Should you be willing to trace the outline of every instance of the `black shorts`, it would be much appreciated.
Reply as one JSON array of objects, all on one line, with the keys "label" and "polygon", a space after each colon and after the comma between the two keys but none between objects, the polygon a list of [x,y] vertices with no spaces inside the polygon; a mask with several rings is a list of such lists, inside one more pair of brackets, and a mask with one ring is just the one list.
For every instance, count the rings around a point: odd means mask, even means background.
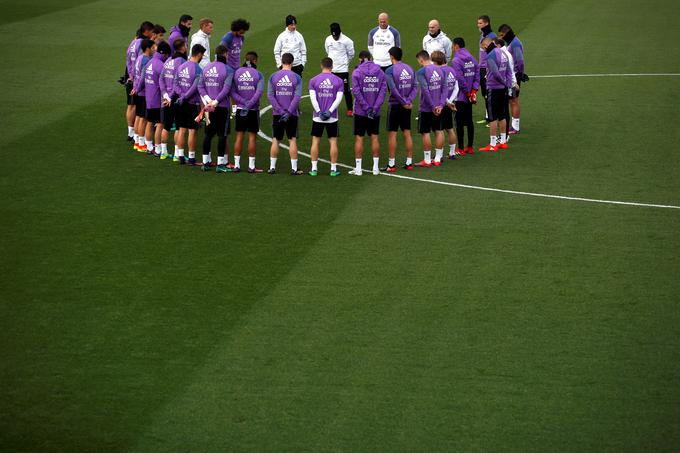
[{"label": "black shorts", "polygon": [[235,119],[235,128],[236,132],[244,132],[255,133],[259,132],[259,125],[260,119],[258,110],[249,110],[247,116],[240,116],[241,109],[237,109]]},{"label": "black shorts", "polygon": [[486,106],[487,104],[488,122],[506,119],[508,115],[508,95],[506,89],[493,89],[488,91]]},{"label": "black shorts", "polygon": [[377,116],[371,119],[365,116],[354,114],[354,135],[362,137],[366,135],[379,135],[380,123],[380,118],[381,117]]},{"label": "black shorts", "polygon": [[162,107],[161,112],[161,119],[163,126],[165,130],[170,131],[174,128],[176,129],[177,127],[175,123],[176,121],[177,112],[179,107],[175,104],[174,99],[170,106]]},{"label": "black shorts", "polygon": [[128,106],[136,105],[135,104],[134,96],[131,93],[133,86],[132,82],[128,81],[125,85],[126,95],[127,101],[126,101]]},{"label": "black shorts", "polygon": [[146,110],[146,100],[145,96],[134,95],[134,100],[136,108],[136,116],[138,117],[145,118]]},{"label": "black shorts", "polygon": [[298,137],[298,117],[290,115],[286,122],[280,122],[281,115],[274,115],[272,124],[273,136],[275,138],[279,141],[283,140],[284,134],[289,140]]},{"label": "black shorts", "polygon": [[454,125],[454,111],[446,105],[444,107],[440,116],[442,129],[445,130],[453,129]]},{"label": "black shorts", "polygon": [[196,123],[195,119],[200,112],[200,106],[186,102],[185,103],[176,107],[176,117],[175,121],[178,128],[183,128],[193,130],[199,127],[198,123]]},{"label": "black shorts", "polygon": [[161,123],[161,109],[159,108],[148,108],[146,109],[145,118],[146,120],[153,124],[156,124]]},{"label": "black shorts", "polygon": [[335,138],[339,137],[339,121],[328,123],[324,123],[313,121],[312,122],[311,136],[316,137],[322,137],[325,129],[328,138]]},{"label": "black shorts", "polygon": [[479,69],[480,73],[480,87],[482,95],[485,99],[487,96],[487,89],[486,80],[487,68],[481,68]]},{"label": "black shorts", "polygon": [[412,109],[407,109],[400,105],[394,105],[390,104],[388,107],[387,120],[387,130],[390,132],[396,132],[400,129],[404,131],[411,129],[411,119]]},{"label": "black shorts", "polygon": [[419,112],[418,129],[419,134],[428,134],[426,133],[441,131],[442,127],[441,115],[437,116],[432,112]]},{"label": "black shorts", "polygon": [[224,107],[216,107],[214,111],[209,113],[208,114],[210,124],[206,125],[205,131],[206,135],[211,136],[217,135],[219,137],[225,137],[229,135],[230,131],[230,108]]}]

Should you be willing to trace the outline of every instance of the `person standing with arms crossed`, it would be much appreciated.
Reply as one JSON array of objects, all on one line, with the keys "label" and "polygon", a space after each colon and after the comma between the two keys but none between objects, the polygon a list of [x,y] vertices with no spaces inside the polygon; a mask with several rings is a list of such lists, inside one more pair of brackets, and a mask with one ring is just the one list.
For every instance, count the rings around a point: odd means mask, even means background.
[{"label": "person standing with arms crossed", "polygon": [[330,28],[331,34],[325,39],[325,49],[328,57],[333,60],[333,74],[341,78],[344,83],[344,94],[347,110],[346,115],[352,118],[353,110],[353,101],[350,83],[349,70],[349,64],[355,55],[355,51],[353,41],[341,32],[340,24],[336,23],[331,23]]},{"label": "person standing with arms crossed", "polygon": [[286,16],[286,29],[277,37],[274,48],[274,55],[277,68],[282,69],[282,63],[281,58],[284,53],[289,53],[293,55],[294,59],[292,66],[292,71],[301,76],[307,59],[307,51],[304,38],[301,33],[297,31],[297,19],[292,15]]},{"label": "person standing with arms crossed", "polygon": [[385,12],[381,12],[378,17],[378,26],[371,30],[368,35],[368,51],[372,54],[374,62],[380,66],[384,72],[391,64],[391,60],[389,54],[389,50],[393,47],[401,47],[400,33],[397,29],[389,25],[389,15]]}]

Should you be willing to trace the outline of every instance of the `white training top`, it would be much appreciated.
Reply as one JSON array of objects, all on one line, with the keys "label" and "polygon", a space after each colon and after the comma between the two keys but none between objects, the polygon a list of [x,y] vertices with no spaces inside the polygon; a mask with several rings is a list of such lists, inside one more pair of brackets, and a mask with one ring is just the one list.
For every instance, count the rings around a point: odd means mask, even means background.
[{"label": "white training top", "polygon": [[355,51],[353,41],[341,32],[339,39],[336,41],[330,34],[325,41],[325,49],[328,57],[333,60],[333,65],[332,72],[337,73],[349,72],[349,64],[355,55]]},{"label": "white training top", "polygon": [[296,30],[291,32],[287,28],[277,37],[274,48],[274,55],[277,67],[281,67],[281,56],[285,53],[290,53],[293,55],[294,59],[292,66],[305,65],[307,60],[307,50],[303,35]]},{"label": "white training top", "polygon": [[424,36],[422,45],[424,50],[425,50],[431,55],[435,51],[440,51],[444,53],[446,57],[446,62],[449,63],[451,59],[452,53],[452,42],[444,32],[440,30],[440,32],[437,36],[433,38],[429,33]]},{"label": "white training top", "polygon": [[199,66],[202,68],[206,66],[210,61],[210,45],[209,41],[210,35],[207,34],[200,30],[191,36],[191,43],[188,50],[188,56],[191,57],[191,50],[195,44],[201,44],[206,50],[201,61],[199,62]]},{"label": "white training top", "polygon": [[391,64],[391,60],[388,52],[391,47],[401,47],[400,36],[399,31],[390,25],[385,29],[383,29],[378,26],[370,31],[368,37],[368,49],[373,57],[373,61],[381,67],[390,66]]}]

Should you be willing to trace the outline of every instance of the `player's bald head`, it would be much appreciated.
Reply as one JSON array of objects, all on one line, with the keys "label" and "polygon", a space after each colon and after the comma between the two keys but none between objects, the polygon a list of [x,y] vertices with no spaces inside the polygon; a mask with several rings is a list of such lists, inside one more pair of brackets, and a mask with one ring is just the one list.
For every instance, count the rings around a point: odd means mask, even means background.
[{"label": "player's bald head", "polygon": [[428,24],[428,31],[431,33],[435,33],[440,30],[440,25],[438,20],[434,19],[432,19]]},{"label": "player's bald head", "polygon": [[381,28],[387,28],[387,27],[389,23],[389,15],[385,12],[381,12],[378,16],[378,23]]}]

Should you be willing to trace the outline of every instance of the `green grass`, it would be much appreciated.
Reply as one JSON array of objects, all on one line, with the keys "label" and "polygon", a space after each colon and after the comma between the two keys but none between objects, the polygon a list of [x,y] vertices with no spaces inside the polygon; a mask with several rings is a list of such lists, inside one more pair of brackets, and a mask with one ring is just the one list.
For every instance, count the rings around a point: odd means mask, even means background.
[{"label": "green grass", "polygon": [[[134,2],[1,2],[0,38],[24,40],[6,53],[3,163],[0,174],[0,449],[11,451],[171,450],[176,451],[272,450],[579,451],[677,451],[680,441],[680,238],[680,211],[594,204],[484,192],[384,177],[338,178],[306,177],[205,174],[131,152],[123,139],[123,96],[117,80],[125,49],[138,22],[150,18],[169,26],[183,13],[216,18],[215,45],[233,17],[246,16],[253,24],[246,46],[261,53],[260,69],[267,75],[273,70],[272,45],[289,11],[297,15],[313,62],[320,60],[328,23],[337,19],[360,50],[380,8],[386,7],[402,33],[410,64],[433,11],[401,0],[385,5],[324,1],[297,2],[295,11],[272,0],[237,6],[209,0],[186,11],[184,2],[165,2],[161,10],[143,12]],[[508,153],[472,156],[413,177],[525,191],[627,201],[680,205],[680,158],[674,150],[680,136],[672,121],[680,95],[675,78],[533,79],[523,88],[523,134],[512,139]],[[529,75],[610,72],[680,72],[680,63],[656,37],[673,26],[680,7],[668,1],[588,2],[557,0],[550,2],[519,1],[510,11],[500,5],[481,11],[475,3],[456,5],[455,14],[441,13],[442,26],[449,36],[462,35],[475,49],[475,19],[481,12],[514,26],[525,45]],[[351,122],[342,119],[341,162],[352,163]],[[309,104],[304,104],[301,147],[308,148]],[[269,144],[258,138],[258,163],[266,165]],[[486,128],[477,126],[476,144],[485,144]],[[306,80],[316,72],[312,62],[305,71]],[[289,161],[284,155],[278,165],[284,173]]]}]

